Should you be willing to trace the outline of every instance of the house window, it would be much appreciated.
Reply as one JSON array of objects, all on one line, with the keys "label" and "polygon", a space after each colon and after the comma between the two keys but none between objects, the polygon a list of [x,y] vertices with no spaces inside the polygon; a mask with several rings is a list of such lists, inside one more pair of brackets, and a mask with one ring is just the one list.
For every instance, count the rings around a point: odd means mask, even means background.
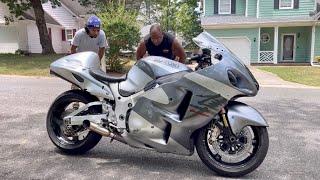
[{"label": "house window", "polygon": [[231,0],[219,0],[219,14],[231,14]]},{"label": "house window", "polygon": [[68,41],[72,41],[73,37],[73,30],[71,29],[66,29],[65,33],[66,37],[67,42]]},{"label": "house window", "polygon": [[279,0],[279,9],[293,9],[294,7],[294,0]]}]

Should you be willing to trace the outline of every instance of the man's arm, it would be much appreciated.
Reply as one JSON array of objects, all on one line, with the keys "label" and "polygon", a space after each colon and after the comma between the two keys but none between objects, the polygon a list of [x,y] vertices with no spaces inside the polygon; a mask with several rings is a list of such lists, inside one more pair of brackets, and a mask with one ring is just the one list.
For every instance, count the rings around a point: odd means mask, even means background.
[{"label": "man's arm", "polygon": [[146,46],[144,41],[141,41],[137,49],[136,55],[136,59],[138,60],[142,58],[143,58],[146,53]]},{"label": "man's arm", "polygon": [[184,63],[186,58],[186,54],[183,47],[180,44],[176,39],[174,39],[172,47],[173,54],[178,57],[178,61],[182,63]]},{"label": "man's arm", "polygon": [[77,31],[71,43],[72,44],[71,49],[71,54],[75,54],[77,51],[76,50],[80,44],[80,40],[81,38],[79,32],[78,34],[79,30],[78,33]]},{"label": "man's arm", "polygon": [[105,53],[105,50],[107,46],[108,48],[108,43],[106,37],[106,36],[103,30],[100,31],[99,40],[99,45],[98,56],[99,54],[100,64],[101,62],[101,61]]},{"label": "man's arm", "polygon": [[100,59],[100,62],[103,57],[105,52],[105,47],[100,47],[99,50],[98,54]]}]

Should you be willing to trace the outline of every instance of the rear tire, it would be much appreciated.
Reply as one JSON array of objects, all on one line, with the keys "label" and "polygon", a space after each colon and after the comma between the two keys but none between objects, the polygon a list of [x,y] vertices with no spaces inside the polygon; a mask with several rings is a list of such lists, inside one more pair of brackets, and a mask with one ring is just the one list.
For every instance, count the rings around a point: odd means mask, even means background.
[{"label": "rear tire", "polygon": [[[71,104],[76,102],[86,104],[98,100],[98,99],[83,91],[79,90],[70,90],[58,96],[51,106],[47,115],[46,125],[48,134],[50,138],[54,145],[64,152],[68,154],[80,154],[84,153],[88,151],[97,145],[100,140],[102,136],[94,132],[89,131],[85,137],[81,140],[75,136],[69,138],[62,129],[66,127],[63,122],[63,118],[68,110],[69,114],[72,109],[65,109]],[[98,107],[91,107],[86,110],[86,114],[92,114],[101,113],[101,107],[97,106]],[[72,131],[74,128],[86,131],[86,130],[83,126],[79,126],[73,127],[72,125]]]},{"label": "rear tire", "polygon": [[240,160],[240,162],[223,162],[222,158],[218,156],[218,152],[216,155],[210,150],[209,146],[212,146],[208,142],[208,132],[211,126],[211,122],[210,124],[198,131],[198,135],[195,142],[196,149],[199,156],[203,163],[209,168],[218,174],[223,176],[234,177],[238,177],[243,176],[251,172],[257,168],[261,164],[265,158],[267,153],[269,144],[268,133],[266,127],[256,127],[250,126],[256,137],[255,143],[257,142],[256,146],[253,150],[252,154],[244,160]]}]

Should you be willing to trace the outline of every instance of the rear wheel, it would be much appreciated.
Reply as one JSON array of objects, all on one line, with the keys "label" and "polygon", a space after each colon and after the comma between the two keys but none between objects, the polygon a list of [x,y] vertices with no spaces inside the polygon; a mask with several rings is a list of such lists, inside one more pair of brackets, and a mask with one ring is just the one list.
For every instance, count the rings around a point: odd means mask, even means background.
[{"label": "rear wheel", "polygon": [[269,144],[268,133],[266,127],[260,127],[248,126],[242,129],[242,131],[236,136],[230,137],[225,131],[223,127],[222,122],[218,121],[214,123],[208,125],[200,130],[196,139],[196,143],[195,143],[198,155],[205,165],[220,175],[225,176],[235,177],[242,176],[251,172],[257,168],[263,161],[267,153]]},{"label": "rear wheel", "polygon": [[[47,122],[46,122],[48,134],[51,140],[58,148],[67,153],[71,154],[75,154],[84,153],[88,151],[94,147],[101,139],[101,135],[94,132],[88,130],[81,125],[79,126],[72,126],[64,124],[63,118],[74,111],[76,106],[78,108],[97,99],[90,95],[82,91],[78,90],[72,90],[64,93],[57,97],[51,106],[47,115]],[[82,115],[91,114],[96,114],[101,112],[101,107],[91,107],[81,113]]]}]

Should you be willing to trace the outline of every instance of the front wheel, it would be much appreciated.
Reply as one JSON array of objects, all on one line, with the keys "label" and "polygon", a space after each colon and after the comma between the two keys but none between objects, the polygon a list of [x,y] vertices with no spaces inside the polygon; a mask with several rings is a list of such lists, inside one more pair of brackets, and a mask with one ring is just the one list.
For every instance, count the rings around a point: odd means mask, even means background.
[{"label": "front wheel", "polygon": [[230,137],[223,131],[223,127],[221,122],[217,121],[217,122],[208,125],[200,130],[199,131],[195,143],[198,155],[204,164],[219,175],[233,177],[237,177],[245,175],[253,171],[262,163],[266,156],[268,149],[269,144],[268,133],[266,127],[262,127],[248,126],[242,129],[242,131],[236,136]]}]

